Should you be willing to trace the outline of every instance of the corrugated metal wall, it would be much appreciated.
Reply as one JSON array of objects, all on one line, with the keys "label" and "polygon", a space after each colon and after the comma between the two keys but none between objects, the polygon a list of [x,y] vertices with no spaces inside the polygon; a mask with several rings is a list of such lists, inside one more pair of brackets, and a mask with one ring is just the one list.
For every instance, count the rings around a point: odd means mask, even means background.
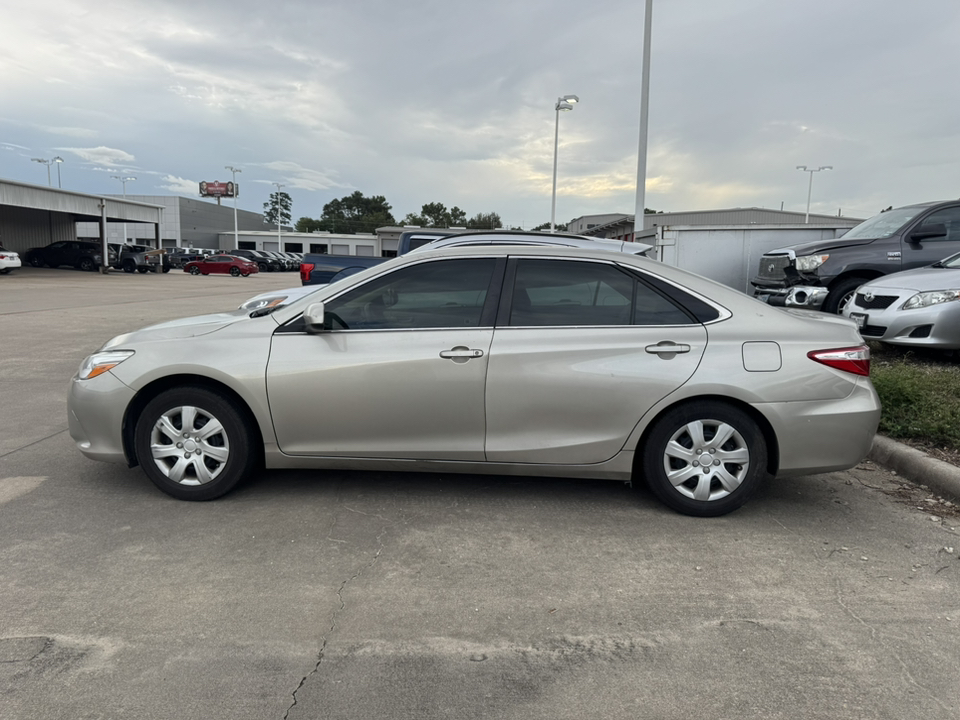
[{"label": "corrugated metal wall", "polygon": [[44,246],[53,242],[76,239],[75,222],[72,216],[63,213],[0,205],[0,240],[7,249],[22,253],[30,248]]}]

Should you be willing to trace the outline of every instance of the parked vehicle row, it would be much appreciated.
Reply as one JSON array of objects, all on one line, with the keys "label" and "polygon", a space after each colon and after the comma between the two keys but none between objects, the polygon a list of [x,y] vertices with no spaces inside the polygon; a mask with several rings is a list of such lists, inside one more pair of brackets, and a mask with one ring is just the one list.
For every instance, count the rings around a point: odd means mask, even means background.
[{"label": "parked vehicle row", "polygon": [[[28,250],[25,255],[26,262],[33,267],[49,267],[54,268],[66,265],[85,271],[94,271],[102,265],[102,249],[100,243],[78,240],[54,242],[44,247],[32,248]],[[118,257],[115,249],[108,247],[108,256],[107,265],[112,266],[117,263]]]},{"label": "parked vehicle row", "polygon": [[296,253],[260,250],[238,249],[229,250],[230,255],[245,258],[257,264],[260,272],[291,271],[299,270],[302,255]]}]

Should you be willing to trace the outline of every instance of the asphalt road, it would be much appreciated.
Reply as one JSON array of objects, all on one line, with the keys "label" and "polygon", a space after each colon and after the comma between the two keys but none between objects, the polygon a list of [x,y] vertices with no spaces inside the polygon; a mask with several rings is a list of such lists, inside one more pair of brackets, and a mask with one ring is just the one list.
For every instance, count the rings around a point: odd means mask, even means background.
[{"label": "asphalt road", "polygon": [[65,387],[83,357],[119,332],[166,319],[232,308],[258,291],[298,284],[297,274],[267,274],[248,278],[97,274],[25,268],[0,279],[0,583],[0,718],[7,720],[59,718],[216,719],[524,718],[698,719],[737,718],[960,718],[960,521],[905,490],[895,476],[867,463],[849,472],[770,482],[742,511],[707,521],[672,514],[641,489],[600,482],[413,474],[271,471],[219,501],[197,504],[175,501],[157,491],[138,470],[87,461],[72,445],[65,416]]}]

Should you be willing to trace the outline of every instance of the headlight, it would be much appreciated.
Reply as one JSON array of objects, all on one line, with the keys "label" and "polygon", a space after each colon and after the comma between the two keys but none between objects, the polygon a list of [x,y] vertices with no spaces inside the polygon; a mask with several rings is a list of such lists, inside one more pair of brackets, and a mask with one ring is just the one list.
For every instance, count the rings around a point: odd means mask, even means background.
[{"label": "headlight", "polygon": [[907,300],[902,307],[903,310],[917,309],[960,299],[960,290],[940,290],[934,291],[918,293]]},{"label": "headlight", "polygon": [[814,255],[797,257],[795,262],[797,270],[801,272],[809,272],[814,270],[821,266],[829,257],[829,254],[824,254],[822,255]]},{"label": "headlight", "polygon": [[280,305],[287,299],[287,295],[281,295],[277,296],[273,296],[253,299],[245,302],[239,308],[247,311],[251,311],[266,308],[276,307]]},{"label": "headlight", "polygon": [[79,379],[84,380],[94,378],[110,370],[135,354],[133,350],[118,350],[114,351],[107,351],[95,353],[86,358],[81,364],[78,373]]}]

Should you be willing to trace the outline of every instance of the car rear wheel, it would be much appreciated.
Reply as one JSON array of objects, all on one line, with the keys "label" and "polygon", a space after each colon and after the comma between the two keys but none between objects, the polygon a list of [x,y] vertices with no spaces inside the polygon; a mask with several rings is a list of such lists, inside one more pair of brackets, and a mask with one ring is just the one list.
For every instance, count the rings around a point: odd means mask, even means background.
[{"label": "car rear wheel", "polygon": [[192,266],[189,270],[190,274],[194,275],[198,275],[202,273],[201,272],[199,268],[195,266]]},{"label": "car rear wheel", "polygon": [[269,268],[268,267],[265,263],[258,263],[258,268],[260,272],[267,272]]},{"label": "car rear wheel", "polygon": [[209,500],[227,493],[258,468],[258,454],[254,448],[256,437],[243,413],[231,401],[202,387],[186,386],[165,391],[149,402],[138,418],[135,433],[135,448],[138,460],[149,478],[163,492],[182,500]]},{"label": "car rear wheel", "polygon": [[146,267],[139,267],[138,266],[137,271],[142,274],[145,274],[150,271],[150,268]]},{"label": "car rear wheel", "polygon": [[92,258],[86,257],[82,257],[79,261],[78,268],[83,271],[93,271],[95,268],[95,264]]},{"label": "car rear wheel", "polygon": [[229,271],[230,275],[234,277],[240,276],[240,272],[239,268],[235,267],[231,267]]},{"label": "car rear wheel", "polygon": [[28,261],[30,265],[36,268],[40,268],[44,266],[43,260],[38,256],[31,256]]},{"label": "car rear wheel", "polygon": [[652,492],[669,507],[684,514],[703,517],[720,516],[741,507],[756,491],[766,473],[767,457],[766,441],[757,423],[740,409],[718,401],[704,401],[686,404],[672,409],[657,421],[649,435],[642,457],[643,473]]}]

